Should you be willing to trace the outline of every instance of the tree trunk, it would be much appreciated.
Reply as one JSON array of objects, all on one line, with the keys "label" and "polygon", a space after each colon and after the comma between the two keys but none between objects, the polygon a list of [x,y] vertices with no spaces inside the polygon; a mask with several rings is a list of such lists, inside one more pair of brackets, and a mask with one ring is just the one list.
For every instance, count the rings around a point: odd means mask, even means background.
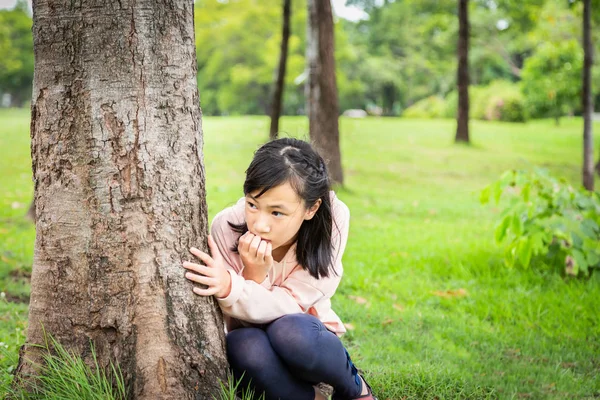
[{"label": "tree trunk", "polygon": [[279,120],[281,112],[285,78],[288,50],[288,45],[290,33],[290,18],[291,0],[284,0],[283,9],[283,25],[281,46],[280,59],[276,81],[274,87],[273,97],[271,107],[270,139],[273,140],[277,138],[279,130]]},{"label": "tree trunk", "polygon": [[469,76],[468,61],[469,39],[468,1],[469,0],[459,0],[459,8],[458,12],[459,20],[459,33],[457,49],[458,61],[457,75],[458,95],[457,127],[455,141],[469,143]]},{"label": "tree trunk", "polygon": [[331,4],[329,0],[308,0],[307,59],[309,73],[306,87],[307,109],[309,120],[309,130],[311,140],[328,163],[329,172],[333,183],[338,184],[343,184],[343,176],[340,151],[338,118],[339,112],[334,53],[334,31]]},{"label": "tree trunk", "polygon": [[201,117],[196,79],[196,62],[192,0],[159,2],[148,0],[99,1],[95,0],[61,1],[33,0],[33,25],[35,66],[31,121],[31,147],[37,221],[27,339],[17,372],[23,380],[33,371],[32,362],[40,362],[40,350],[34,346],[43,342],[44,330],[89,363],[91,342],[95,347],[100,367],[107,367],[110,361],[120,364],[131,398],[164,399],[208,399],[218,392],[218,378],[226,378],[223,319],[213,299],[194,296],[191,284],[184,279],[183,261],[193,259],[188,250],[192,245],[206,249],[207,211],[205,196]]},{"label": "tree trunk", "polygon": [[593,63],[593,48],[591,36],[591,0],[584,0],[583,25],[583,45],[584,49],[583,82],[583,90],[582,97],[584,126],[583,139],[584,145],[583,180],[583,184],[586,189],[590,191],[594,191],[594,158],[592,124],[593,102],[591,82],[591,71]]}]

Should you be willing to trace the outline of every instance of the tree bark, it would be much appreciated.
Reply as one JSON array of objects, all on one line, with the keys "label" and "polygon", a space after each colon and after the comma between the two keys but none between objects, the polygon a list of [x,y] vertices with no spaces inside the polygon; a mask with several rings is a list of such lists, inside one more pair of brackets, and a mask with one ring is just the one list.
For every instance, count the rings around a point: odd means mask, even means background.
[{"label": "tree bark", "polygon": [[586,189],[590,191],[594,191],[594,162],[593,139],[592,124],[593,102],[591,75],[591,71],[593,63],[593,48],[591,34],[591,0],[583,0],[584,5],[583,20],[583,37],[584,59],[582,82],[583,85],[582,98],[584,126],[583,139],[584,144],[583,149],[583,184]]},{"label": "tree bark", "polygon": [[273,140],[277,138],[279,130],[279,120],[281,112],[285,79],[288,50],[288,45],[290,33],[290,28],[291,0],[284,0],[283,9],[282,36],[280,58],[276,81],[274,87],[271,109],[270,134],[270,139]]},{"label": "tree bark", "polygon": [[17,373],[24,381],[33,370],[32,362],[40,362],[40,350],[34,345],[43,343],[45,331],[87,362],[91,361],[90,342],[95,347],[99,365],[105,369],[111,360],[121,367],[132,398],[163,399],[208,399],[218,392],[219,378],[225,378],[226,364],[222,316],[213,299],[194,296],[191,284],[184,279],[183,261],[192,259],[188,249],[192,246],[206,249],[207,215],[202,148],[203,142],[196,74],[193,0],[157,2],[150,0],[87,0],[65,1],[33,0],[33,24],[35,67],[31,119],[31,148],[37,221],[27,340]]},{"label": "tree bark", "polygon": [[307,109],[310,137],[313,143],[327,161],[330,175],[333,183],[338,184],[343,184],[343,170],[342,172],[338,121],[339,109],[335,69],[334,48],[334,30],[331,4],[329,0],[308,0],[307,58],[308,78],[306,87]]},{"label": "tree bark", "polygon": [[458,62],[457,75],[458,97],[457,127],[455,141],[469,143],[469,72],[468,61],[469,39],[468,1],[469,0],[459,0],[459,7],[458,11],[459,23],[459,33],[457,49]]}]

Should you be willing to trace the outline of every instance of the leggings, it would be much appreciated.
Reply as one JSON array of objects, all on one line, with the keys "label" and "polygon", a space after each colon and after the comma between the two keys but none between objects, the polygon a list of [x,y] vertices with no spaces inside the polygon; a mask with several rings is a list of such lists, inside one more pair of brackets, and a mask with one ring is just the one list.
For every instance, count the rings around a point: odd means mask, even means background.
[{"label": "leggings", "polygon": [[226,338],[227,346],[227,356],[236,381],[241,380],[240,389],[251,388],[257,397],[264,392],[266,400],[276,399],[289,400],[312,400],[316,397],[313,385],[323,382],[334,387],[334,400],[352,399],[360,396],[362,385],[356,369],[339,338],[325,327],[319,319],[307,314],[290,314],[275,320],[263,329],[254,327],[239,328],[228,333]]}]

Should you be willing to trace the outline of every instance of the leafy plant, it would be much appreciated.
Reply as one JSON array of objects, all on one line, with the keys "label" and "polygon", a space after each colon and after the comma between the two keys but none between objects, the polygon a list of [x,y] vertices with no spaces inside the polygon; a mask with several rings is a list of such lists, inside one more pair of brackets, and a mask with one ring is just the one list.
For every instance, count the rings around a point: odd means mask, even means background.
[{"label": "leafy plant", "polygon": [[530,266],[534,257],[540,257],[540,261],[564,270],[566,274],[574,276],[588,276],[595,269],[600,269],[600,194],[572,187],[563,180],[558,180],[541,168],[532,172],[516,171],[506,171],[499,180],[485,188],[481,194],[481,203],[486,204],[493,198],[498,205],[504,192],[511,199],[503,211],[499,222],[495,230],[495,238],[498,243],[507,243],[506,261],[509,266],[521,265],[526,268]]}]

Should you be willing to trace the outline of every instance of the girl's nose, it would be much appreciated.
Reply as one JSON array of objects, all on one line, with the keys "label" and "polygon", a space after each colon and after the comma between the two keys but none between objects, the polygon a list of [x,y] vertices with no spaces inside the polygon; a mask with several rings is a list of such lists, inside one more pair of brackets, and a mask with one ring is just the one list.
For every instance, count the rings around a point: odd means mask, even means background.
[{"label": "girl's nose", "polygon": [[263,218],[258,218],[260,219],[257,219],[254,225],[254,229],[256,233],[262,234],[269,233],[270,231],[270,227],[267,221]]}]

